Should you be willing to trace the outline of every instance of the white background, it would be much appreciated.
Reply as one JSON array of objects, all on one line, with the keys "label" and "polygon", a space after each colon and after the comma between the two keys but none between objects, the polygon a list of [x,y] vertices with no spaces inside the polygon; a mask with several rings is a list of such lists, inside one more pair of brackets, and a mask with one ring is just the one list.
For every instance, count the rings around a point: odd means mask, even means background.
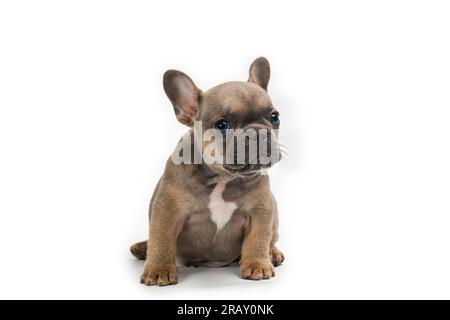
[{"label": "white background", "polygon": [[[445,1],[233,1],[25,1],[1,1],[0,12],[0,298],[136,298],[140,299],[203,298],[291,298],[450,298],[450,147],[450,4]],[[169,67],[187,72],[202,90],[228,80],[246,80],[248,67],[254,58],[267,56],[273,68],[269,91],[281,114],[281,141],[289,147],[289,156],[272,174],[272,187],[280,205],[280,247],[287,259],[271,281],[255,282],[240,280],[237,268],[180,270],[180,284],[164,288],[146,287],[138,283],[143,263],[133,260],[128,251],[129,244],[147,237],[147,205],[164,163],[185,128],[176,121],[171,106],[162,89],[162,74]]]}]

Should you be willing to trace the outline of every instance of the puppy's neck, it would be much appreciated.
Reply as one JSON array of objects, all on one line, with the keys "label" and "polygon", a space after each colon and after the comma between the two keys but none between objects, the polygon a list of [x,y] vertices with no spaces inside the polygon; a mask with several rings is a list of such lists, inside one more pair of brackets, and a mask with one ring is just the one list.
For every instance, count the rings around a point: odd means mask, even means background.
[{"label": "puppy's neck", "polygon": [[222,179],[223,179],[223,177],[209,168],[206,164],[202,163],[200,164],[194,164],[193,167],[194,173],[199,179],[200,183],[201,183],[209,187],[210,186],[214,185]]}]

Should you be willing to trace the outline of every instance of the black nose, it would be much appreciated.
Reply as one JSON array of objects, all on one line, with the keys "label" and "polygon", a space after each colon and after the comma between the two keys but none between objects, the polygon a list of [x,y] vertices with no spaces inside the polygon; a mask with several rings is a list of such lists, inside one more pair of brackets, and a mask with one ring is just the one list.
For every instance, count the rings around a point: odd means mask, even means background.
[{"label": "black nose", "polygon": [[[236,168],[244,164],[258,167],[265,166],[269,163],[272,152],[272,134],[270,130],[265,128],[258,127],[254,128],[246,128],[246,130],[229,137],[227,144],[232,143],[234,147],[226,150],[228,160],[234,159],[233,163]],[[227,163],[230,164],[231,161]]]},{"label": "black nose", "polygon": [[261,156],[265,156],[270,157],[271,155],[271,132],[266,129],[258,129],[258,130],[253,131],[257,133],[255,134],[248,135],[248,139],[246,139],[246,156],[245,158],[247,163],[260,164]]},{"label": "black nose", "polygon": [[256,129],[258,130],[253,129],[250,133],[246,132],[248,135],[247,134],[246,145],[247,145],[250,143],[259,143],[263,142],[267,143],[268,140],[269,142],[271,137],[271,133],[269,130],[265,129]]}]

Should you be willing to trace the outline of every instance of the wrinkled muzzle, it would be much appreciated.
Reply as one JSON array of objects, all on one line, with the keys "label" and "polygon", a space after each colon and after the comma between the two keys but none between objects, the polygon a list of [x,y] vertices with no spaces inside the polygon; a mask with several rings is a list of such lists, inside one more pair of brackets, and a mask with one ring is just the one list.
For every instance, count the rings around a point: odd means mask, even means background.
[{"label": "wrinkled muzzle", "polygon": [[279,161],[280,155],[279,146],[277,140],[277,133],[273,130],[265,128],[249,128],[244,130],[240,129],[227,133],[223,144],[224,150],[224,160],[223,164],[224,168],[232,172],[241,172],[258,170],[262,168],[268,168]]}]

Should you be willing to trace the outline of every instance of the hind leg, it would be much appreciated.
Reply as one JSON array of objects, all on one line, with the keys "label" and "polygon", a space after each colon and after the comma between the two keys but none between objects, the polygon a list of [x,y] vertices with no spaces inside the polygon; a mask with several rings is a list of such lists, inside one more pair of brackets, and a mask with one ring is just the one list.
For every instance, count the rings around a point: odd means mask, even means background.
[{"label": "hind leg", "polygon": [[274,245],[273,244],[270,248],[270,257],[273,265],[276,267],[282,264],[284,260],[284,256],[282,252]]},{"label": "hind leg", "polygon": [[[147,254],[147,246],[148,240],[140,242],[139,242],[131,246],[130,249],[131,252],[137,259],[142,260],[146,260]],[[149,211],[149,221],[151,218],[152,214],[152,210],[153,204],[158,193],[161,180],[162,179],[160,179],[157,184],[154,191],[150,202]]]},{"label": "hind leg", "polygon": [[137,259],[142,260],[146,260],[147,252],[147,241],[143,241],[135,244],[130,247],[130,250],[134,257],[135,256]]}]

